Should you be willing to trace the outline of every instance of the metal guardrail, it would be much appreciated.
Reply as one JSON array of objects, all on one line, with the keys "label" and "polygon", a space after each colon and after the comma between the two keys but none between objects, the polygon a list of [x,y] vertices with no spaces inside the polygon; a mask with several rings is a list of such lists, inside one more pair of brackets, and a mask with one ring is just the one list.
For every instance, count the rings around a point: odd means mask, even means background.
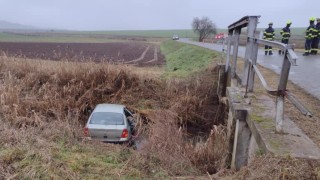
[{"label": "metal guardrail", "polygon": [[252,37],[248,37],[248,41],[252,41],[259,44],[266,45],[279,48],[280,49],[284,51],[287,51],[286,55],[289,60],[291,64],[291,65],[296,66],[296,61],[298,58],[294,51],[293,52],[294,45],[290,44],[285,44],[278,42],[272,41],[261,39],[256,38]]},{"label": "metal guardrail", "polygon": [[[238,83],[246,87],[246,91],[245,95],[246,97],[248,91],[253,93],[254,87],[254,80],[256,73],[263,86],[268,93],[276,96],[276,115],[275,119],[276,123],[276,131],[279,133],[283,132],[283,127],[282,127],[284,116],[284,97],[287,97],[295,106],[298,110],[299,109],[304,115],[312,117],[312,113],[305,107],[286,89],[291,65],[295,67],[298,58],[293,50],[294,46],[289,44],[285,44],[278,42],[261,39],[255,37],[257,24],[260,16],[246,16],[228,26],[228,38],[226,38],[227,47],[226,54],[226,63],[225,70],[226,72],[231,71],[231,78],[237,79]],[[268,86],[268,85],[257,65],[258,45],[266,45],[279,48],[285,52],[279,80],[278,89],[274,89]],[[237,71],[237,58],[238,54],[239,38],[241,33],[241,29],[247,27],[247,42],[245,55],[245,59],[244,70],[241,78]],[[233,46],[232,63],[230,65],[231,46]]]}]

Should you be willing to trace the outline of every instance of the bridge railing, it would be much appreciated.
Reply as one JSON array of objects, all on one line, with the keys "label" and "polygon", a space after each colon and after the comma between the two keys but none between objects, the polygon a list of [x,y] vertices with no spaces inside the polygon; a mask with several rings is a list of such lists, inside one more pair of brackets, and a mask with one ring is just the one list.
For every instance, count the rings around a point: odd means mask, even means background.
[{"label": "bridge railing", "polygon": [[[285,44],[279,42],[271,41],[260,39],[256,37],[256,29],[260,16],[246,16],[228,26],[228,38],[226,38],[227,49],[226,52],[226,61],[225,72],[230,75],[232,79],[236,79],[238,84],[240,84],[245,87],[246,91],[244,96],[246,97],[248,92],[254,92],[254,83],[255,75],[257,75],[263,86],[268,93],[272,95],[276,96],[276,115],[275,119],[276,125],[276,131],[280,133],[283,132],[284,106],[284,98],[287,97],[304,115],[312,117],[312,115],[309,110],[292,95],[287,89],[287,84],[290,70],[291,66],[296,66],[296,62],[298,58],[293,49],[293,45]],[[258,51],[259,45],[266,45],[278,48],[285,52],[280,74],[278,88],[274,89],[269,86],[266,81],[259,69],[257,65],[257,61]],[[239,39],[241,32],[242,28],[247,28],[247,42],[245,54],[245,61],[243,71],[242,73],[238,73],[237,68],[237,60],[239,43]],[[231,48],[233,48],[232,55],[231,52]],[[229,59],[232,58],[232,61]]]}]

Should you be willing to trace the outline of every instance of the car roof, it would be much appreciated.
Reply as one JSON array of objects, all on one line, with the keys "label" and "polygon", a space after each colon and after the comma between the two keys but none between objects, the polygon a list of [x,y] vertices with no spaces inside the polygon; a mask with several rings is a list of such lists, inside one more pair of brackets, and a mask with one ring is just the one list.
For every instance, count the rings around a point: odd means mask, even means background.
[{"label": "car roof", "polygon": [[95,108],[93,112],[108,112],[123,113],[125,107],[124,105],[116,104],[98,104]]}]

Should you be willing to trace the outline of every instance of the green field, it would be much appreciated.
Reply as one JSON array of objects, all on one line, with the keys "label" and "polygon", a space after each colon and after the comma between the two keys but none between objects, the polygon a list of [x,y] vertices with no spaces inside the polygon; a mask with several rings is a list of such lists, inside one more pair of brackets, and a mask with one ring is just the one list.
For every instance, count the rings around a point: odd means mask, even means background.
[{"label": "green field", "polygon": [[[198,36],[191,29],[187,30],[135,30],[113,31],[55,31],[25,32],[19,31],[21,32],[0,32],[0,42],[90,42],[97,43],[132,39],[132,37],[140,38],[140,40],[144,40],[152,38],[170,38],[174,35],[177,35],[182,38],[195,38]],[[218,32],[223,32],[223,30],[218,30]]]},{"label": "green field", "polygon": [[43,34],[38,34],[38,33],[33,35],[31,34],[25,35],[27,34],[12,34],[0,32],[0,42],[48,42],[65,43],[69,42],[78,43],[89,43],[87,42],[94,43],[100,43],[117,41],[117,42],[121,41],[120,39],[114,40],[116,39],[104,38],[96,37],[92,37],[88,35],[74,34],[67,34],[63,33],[59,34],[55,33]]},{"label": "green field", "polygon": [[[12,33],[13,32],[0,32],[0,42],[58,42],[63,43],[67,42],[82,43],[88,42],[95,43],[99,43],[119,41],[138,40],[131,37],[135,37],[142,41],[146,41],[151,38],[170,38],[176,34],[183,38],[191,38],[196,39],[197,35],[190,29],[180,30],[134,30],[112,31],[43,31],[25,32],[21,31]],[[291,28],[293,38],[300,39],[304,37],[305,28]],[[218,33],[225,32],[226,34],[227,30],[225,29],[218,29]],[[278,37],[281,28],[275,28]],[[259,28],[258,31],[263,31],[265,28]],[[242,32],[246,32],[244,29]]]},{"label": "green field", "polygon": [[169,38],[176,34],[184,38],[191,38],[196,37],[196,34],[191,30],[125,30],[121,31],[97,31],[81,32],[79,33],[90,34],[99,34],[110,35],[129,36],[133,36],[152,37],[156,37]]},{"label": "green field", "polygon": [[150,39],[151,38],[170,38],[176,34],[184,38],[195,38],[196,34],[191,30],[141,30],[137,31],[136,29],[131,31],[68,31],[46,32],[20,32],[16,33],[0,32],[0,42],[81,42],[86,42],[99,43],[117,41],[121,40],[125,41],[134,39],[131,37],[135,37],[146,42],[146,38]]}]

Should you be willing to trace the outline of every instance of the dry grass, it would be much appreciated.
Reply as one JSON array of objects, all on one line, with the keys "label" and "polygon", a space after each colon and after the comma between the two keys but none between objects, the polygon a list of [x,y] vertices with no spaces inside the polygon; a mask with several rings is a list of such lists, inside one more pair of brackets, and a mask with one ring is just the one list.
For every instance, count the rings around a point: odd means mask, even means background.
[{"label": "dry grass", "polygon": [[[215,81],[215,70],[213,65],[203,72],[186,79],[161,79],[162,69],[144,69],[118,65],[87,63],[61,62],[0,57],[0,100],[1,108],[0,147],[0,178],[28,178],[35,179],[50,178],[89,179],[105,177],[119,178],[128,177],[136,178],[149,177],[164,177],[180,175],[191,175],[204,173],[210,170],[216,171],[223,168],[226,152],[221,151],[226,143],[222,125],[213,130],[207,142],[200,145],[190,143],[189,139],[192,134],[209,134],[210,130],[214,124],[222,124],[214,117],[217,112],[218,102],[214,93]],[[129,108],[137,113],[138,119],[139,133],[145,133],[149,140],[142,151],[137,151],[116,145],[82,141],[82,127],[89,114],[89,110],[99,103],[115,103],[126,104]],[[208,147],[221,147],[220,151],[210,151]]]},{"label": "dry grass", "polygon": [[287,179],[313,179],[315,180],[320,178],[320,170],[319,172],[320,163],[316,161],[309,160],[297,159],[289,157],[278,157],[268,154],[270,155],[256,157],[252,163],[252,164],[247,167],[242,168],[237,174],[237,175],[230,179],[276,179],[286,180]]},{"label": "dry grass", "polygon": [[199,143],[199,142],[196,144],[195,149],[192,145],[191,155],[192,154],[190,158],[202,171],[207,172],[211,174],[213,174],[225,169],[225,168],[229,166],[228,157],[230,156],[230,152],[228,151],[229,147],[229,143],[230,141],[231,140],[227,139],[226,127],[221,125],[219,126],[214,126],[210,133],[208,138],[203,143]]},{"label": "dry grass", "polygon": [[133,88],[137,80],[127,76],[124,68],[113,68],[109,66],[101,66],[93,64],[87,64],[75,65],[71,63],[63,62],[36,61],[34,62],[23,62],[20,60],[11,60],[4,62],[2,59],[1,72],[1,78],[3,82],[1,88],[1,103],[3,108],[5,119],[17,127],[35,126],[39,125],[44,121],[48,122],[53,119],[60,121],[67,117],[74,118],[74,122],[82,122],[86,119],[81,119],[82,115],[87,113],[88,108],[94,107],[96,103],[102,102],[105,97],[112,103],[116,103],[121,98],[117,98],[122,92]]},{"label": "dry grass", "polygon": [[148,142],[142,147],[139,155],[140,161],[131,161],[134,162],[139,162],[139,164],[143,165],[146,171],[159,177],[162,176],[172,176],[181,175],[196,174],[200,174],[200,172],[197,168],[191,161],[188,156],[188,152],[186,151],[186,147],[183,135],[184,135],[183,130],[176,125],[177,114],[170,111],[153,111],[148,113],[151,120],[152,118],[152,123],[150,124],[147,132],[147,136]]}]

